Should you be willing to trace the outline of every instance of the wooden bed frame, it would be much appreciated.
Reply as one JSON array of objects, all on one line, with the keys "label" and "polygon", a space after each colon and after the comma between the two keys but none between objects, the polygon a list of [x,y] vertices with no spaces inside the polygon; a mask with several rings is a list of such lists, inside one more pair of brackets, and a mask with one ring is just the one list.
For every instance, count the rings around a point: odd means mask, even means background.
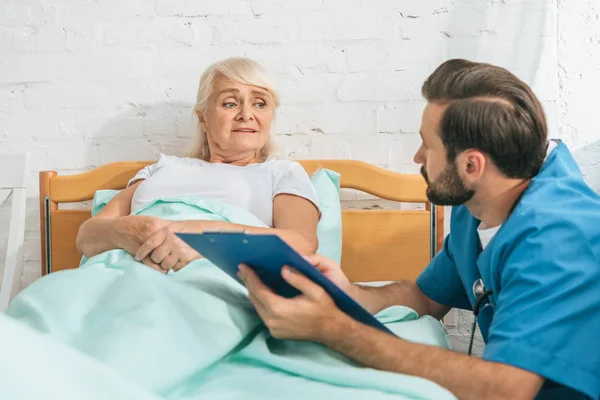
[{"label": "wooden bed frame", "polygon": [[[309,175],[323,167],[341,173],[341,187],[359,190],[391,201],[426,204],[425,210],[342,210],[343,232],[342,268],[351,280],[356,282],[387,281],[416,278],[432,257],[441,247],[443,239],[443,207],[432,207],[425,196],[426,184],[420,175],[395,173],[360,161],[346,160],[308,160],[300,162]],[[80,225],[90,217],[90,210],[60,209],[59,204],[92,200],[96,190],[107,189],[122,189],[139,170],[152,162],[118,162],[105,165],[91,171],[74,175],[60,176],[54,171],[40,171],[40,207],[42,262],[41,269],[42,275],[57,271],[78,267],[81,257],[76,248],[76,238]]]}]

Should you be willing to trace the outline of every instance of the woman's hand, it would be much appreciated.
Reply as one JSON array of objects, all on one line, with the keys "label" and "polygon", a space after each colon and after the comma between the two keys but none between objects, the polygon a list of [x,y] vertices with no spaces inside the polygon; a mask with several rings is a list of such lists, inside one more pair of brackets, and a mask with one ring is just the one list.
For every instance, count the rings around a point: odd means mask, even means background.
[{"label": "woman's hand", "polygon": [[161,272],[165,273],[171,269],[177,271],[185,266],[190,262],[202,256],[174,234],[177,232],[183,232],[183,222],[170,222],[168,225],[160,229],[150,236],[139,248],[135,254],[135,259]]},{"label": "woman's hand", "polygon": [[113,231],[114,241],[121,248],[122,248],[132,255],[135,255],[143,243],[156,232],[168,226],[171,222],[156,217],[148,216],[123,216],[115,219],[115,223]]}]

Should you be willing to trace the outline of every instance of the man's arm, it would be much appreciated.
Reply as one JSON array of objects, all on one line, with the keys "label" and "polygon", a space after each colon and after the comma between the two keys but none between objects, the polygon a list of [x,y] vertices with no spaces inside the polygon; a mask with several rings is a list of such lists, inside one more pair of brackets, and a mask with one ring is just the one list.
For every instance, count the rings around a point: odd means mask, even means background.
[{"label": "man's arm", "polygon": [[[467,309],[471,306],[457,271],[452,252],[452,238],[450,233],[444,241],[444,245],[442,249],[424,270],[416,281],[400,281],[381,287],[360,286],[351,284],[336,263],[323,257],[319,257],[309,260],[336,284],[345,291],[365,308],[374,314],[388,307],[396,305],[402,305],[410,307],[420,315],[430,315],[438,319],[443,318],[452,307]],[[431,298],[433,293],[435,296],[435,300]]]},{"label": "man's arm", "polygon": [[415,282],[411,281],[399,281],[388,285],[375,287],[371,286],[357,285],[350,282],[337,263],[318,254],[306,258],[307,260],[338,286],[370,312],[374,314],[386,308],[396,305],[401,305],[409,307],[416,311],[420,316],[425,315],[430,315],[440,319],[448,312],[450,308],[434,301],[424,294]]},{"label": "man's arm", "polygon": [[438,319],[443,318],[451,308],[433,301],[423,293],[415,282],[411,281],[400,281],[388,285],[377,287],[355,285],[349,290],[349,294],[366,309],[373,314],[391,306],[398,305],[406,306],[416,311],[420,316],[425,315],[430,315]]},{"label": "man's arm", "polygon": [[240,267],[240,276],[248,289],[251,301],[274,337],[281,339],[308,340],[320,342],[365,366],[377,369],[421,377],[435,382],[448,389],[460,399],[533,399],[543,383],[543,378],[527,371],[508,365],[486,361],[440,348],[412,343],[360,323],[339,310],[324,289],[301,274],[287,267],[282,270],[282,277],[291,285],[298,289],[303,294],[292,299],[279,297],[263,284],[252,270],[246,267]]},{"label": "man's arm", "polygon": [[360,323],[338,312],[331,323],[323,327],[321,340],[324,344],[361,364],[371,368],[421,377],[435,382],[446,388],[460,399],[533,399],[545,380],[537,374],[505,364],[491,362],[440,348],[409,342]]}]

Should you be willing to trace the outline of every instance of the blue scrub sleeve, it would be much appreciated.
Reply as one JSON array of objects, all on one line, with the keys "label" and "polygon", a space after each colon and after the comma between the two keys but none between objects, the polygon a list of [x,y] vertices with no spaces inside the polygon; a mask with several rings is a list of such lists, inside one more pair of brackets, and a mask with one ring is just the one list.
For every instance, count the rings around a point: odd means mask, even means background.
[{"label": "blue scrub sleeve", "polygon": [[443,247],[417,279],[416,283],[422,292],[431,299],[441,304],[454,308],[467,309],[471,310],[471,305],[468,298],[456,267],[452,253],[452,232],[445,239]]},{"label": "blue scrub sleeve", "polygon": [[482,356],[486,360],[508,364],[533,372],[559,384],[573,389],[593,399],[600,398],[600,266],[600,262],[594,252],[593,244],[575,227],[566,222],[557,222],[533,233],[529,232],[514,240],[515,245],[507,251],[503,270],[499,271],[501,286],[497,297],[491,296],[496,305],[487,345]]}]

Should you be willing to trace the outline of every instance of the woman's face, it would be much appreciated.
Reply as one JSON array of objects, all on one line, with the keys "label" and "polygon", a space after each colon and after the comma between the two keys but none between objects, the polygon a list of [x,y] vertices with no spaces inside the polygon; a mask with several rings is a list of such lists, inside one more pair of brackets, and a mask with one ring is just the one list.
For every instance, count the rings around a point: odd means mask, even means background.
[{"label": "woman's face", "polygon": [[240,83],[220,75],[215,80],[212,94],[209,98],[207,106],[203,113],[198,113],[202,129],[206,134],[212,158],[218,158],[230,160],[255,156],[266,143],[270,133],[271,124],[274,114],[274,106],[268,93],[265,89]]}]

